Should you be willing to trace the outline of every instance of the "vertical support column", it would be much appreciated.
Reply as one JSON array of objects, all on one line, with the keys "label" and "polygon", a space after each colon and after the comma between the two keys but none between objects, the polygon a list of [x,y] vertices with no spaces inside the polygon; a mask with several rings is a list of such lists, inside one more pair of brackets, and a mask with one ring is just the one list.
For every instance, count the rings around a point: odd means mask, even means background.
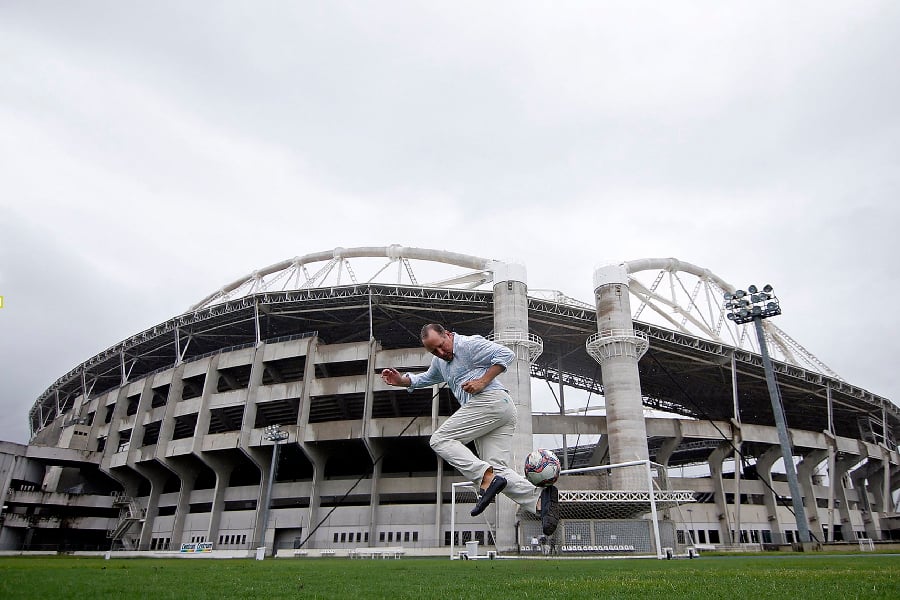
[{"label": "vertical support column", "polygon": [[225,506],[225,497],[227,492],[230,476],[234,467],[227,457],[220,457],[212,452],[204,452],[204,461],[214,472],[216,476],[216,481],[213,496],[212,507],[210,513],[210,519],[207,530],[205,541],[214,542],[217,538],[219,533],[221,521]]},{"label": "vertical support column", "polygon": [[[436,473],[435,482],[436,500],[435,505],[433,537],[435,547],[440,546],[443,538],[443,525],[442,521],[443,501],[443,485],[444,479],[443,475],[444,465],[443,459],[439,456],[435,454]],[[433,432],[438,428],[440,399],[439,386],[432,386],[432,393],[431,422],[431,431]]]},{"label": "vertical support column", "polygon": [[[876,508],[869,496],[870,486],[877,489],[868,479],[872,476],[873,471],[877,473],[878,467],[875,463],[875,459],[867,457],[864,463],[851,472],[850,476],[853,486],[857,493],[858,507],[861,513],[864,527],[867,537],[874,540],[880,539],[880,532],[876,523]],[[866,442],[858,441],[863,456],[867,456]]]},{"label": "vertical support column", "polygon": [[847,474],[850,468],[859,461],[859,456],[852,454],[839,454],[836,459],[834,471],[829,474],[836,498],[835,503],[840,517],[839,524],[842,540],[851,542],[855,541],[856,537],[854,533],[850,510],[851,506],[847,492]]},{"label": "vertical support column", "polygon": [[[631,314],[627,272],[624,265],[614,265],[597,269],[594,273],[594,280],[598,334],[588,340],[587,350],[600,365],[607,410],[607,425],[610,453],[610,463],[614,464],[636,460],[645,460],[649,457],[638,367],[638,361],[648,348],[646,336],[634,330]],[[644,473],[640,466],[614,470],[611,478],[614,489],[636,489]]]},{"label": "vertical support column", "polygon": [[767,485],[763,492],[763,497],[772,536],[772,540],[774,544],[783,544],[785,541],[780,523],[778,520],[777,505],[777,498],[770,488],[774,485],[771,473],[772,466],[781,456],[781,450],[780,446],[774,445],[768,448],[758,459],[756,465],[758,475]]},{"label": "vertical support column", "polygon": [[835,515],[835,486],[840,483],[834,479],[836,458],[836,438],[830,430],[824,432],[827,443],[827,471],[829,480],[827,494],[827,531],[826,542],[830,543],[834,542]]},{"label": "vertical support column", "polygon": [[[561,354],[558,358],[557,371],[559,380],[558,384],[558,396],[559,400],[560,416],[565,417],[565,407],[564,386],[562,364],[562,358]],[[563,469],[569,469],[568,451],[567,442],[567,436],[563,432],[562,437],[563,459],[562,463]]]},{"label": "vertical support column", "polygon": [[[533,354],[532,341],[537,344],[536,337],[533,341],[529,336],[526,268],[518,264],[493,263],[492,268],[494,276],[493,298],[494,304],[494,340],[511,348],[515,354],[515,359],[500,378],[510,392],[518,413],[517,429],[513,438],[510,468],[517,470],[533,447],[532,408],[530,383]],[[518,545],[515,537],[516,505],[509,502],[500,502],[496,542],[499,549],[508,550]]]},{"label": "vertical support column", "polygon": [[[327,461],[327,455],[322,449],[305,443],[300,444],[313,466],[313,476],[310,494],[307,519],[308,530],[303,539],[305,548],[315,548],[314,530],[319,524],[322,489],[324,478],[324,473]],[[370,530],[369,534],[370,546],[374,541],[374,531]]]},{"label": "vertical support column", "polygon": [[818,542],[822,540],[822,532],[821,521],[819,518],[818,509],[813,480],[813,474],[816,468],[821,462],[827,458],[828,454],[828,450],[812,450],[803,457],[803,459],[797,468],[798,474],[798,479],[802,489],[808,522],[814,524],[815,529],[811,526],[810,531]]},{"label": "vertical support column", "polygon": [[734,543],[730,521],[727,512],[727,505],[722,474],[723,468],[723,462],[727,455],[731,453],[732,448],[730,444],[726,442],[719,445],[709,456],[708,461],[714,492],[714,499],[718,513],[719,526],[722,542],[729,545]]},{"label": "vertical support column", "polygon": [[734,420],[733,425],[735,428],[735,446],[736,450],[734,458],[735,505],[735,530],[737,534],[738,543],[743,542],[741,535],[741,487],[742,465],[742,455],[743,449],[742,442],[741,421],[737,380],[736,359],[735,352],[731,352],[731,365],[732,387]]}]

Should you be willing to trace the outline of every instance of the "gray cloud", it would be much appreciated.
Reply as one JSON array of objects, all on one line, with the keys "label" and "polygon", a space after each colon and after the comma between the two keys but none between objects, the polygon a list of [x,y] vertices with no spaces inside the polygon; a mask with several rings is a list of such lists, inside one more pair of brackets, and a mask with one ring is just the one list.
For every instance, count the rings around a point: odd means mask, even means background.
[{"label": "gray cloud", "polygon": [[534,287],[553,287],[587,300],[593,267],[609,261],[671,255],[709,268],[737,285],[765,279],[776,285],[786,306],[779,325],[857,386],[900,399],[900,384],[889,361],[896,353],[897,318],[881,306],[897,290],[896,273],[900,140],[900,77],[894,64],[900,51],[900,6],[891,2],[760,2],[742,7],[714,3],[447,3],[101,2],[85,3],[11,1],[0,7],[0,248],[0,291],[8,304],[0,313],[4,365],[2,438],[25,439],[25,413],[36,395],[70,367],[132,333],[172,316],[227,281],[283,258],[338,246],[406,244],[524,261]]}]

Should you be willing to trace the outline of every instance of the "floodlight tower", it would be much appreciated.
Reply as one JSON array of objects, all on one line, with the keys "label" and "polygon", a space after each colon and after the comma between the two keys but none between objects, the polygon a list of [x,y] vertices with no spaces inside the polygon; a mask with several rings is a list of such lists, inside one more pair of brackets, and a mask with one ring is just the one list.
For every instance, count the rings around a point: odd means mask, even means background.
[{"label": "floodlight tower", "polygon": [[755,285],[750,285],[746,291],[740,290],[724,293],[725,307],[728,311],[727,318],[737,324],[754,323],[762,359],[785,469],[788,481],[800,542],[807,543],[811,541],[808,523],[794,463],[791,442],[788,435],[781,394],[776,382],[773,366],[768,351],[762,323],[763,319],[781,314],[780,304],[771,286],[766,284],[760,292]]},{"label": "floodlight tower", "polygon": [[[289,438],[288,432],[280,429],[280,425],[269,425],[264,430],[263,438],[267,440],[273,442],[273,448],[266,494],[264,503],[263,522],[260,535],[261,536],[259,547],[264,547],[270,512],[271,505],[272,491],[279,451],[279,444]],[[273,538],[273,556],[275,551]]]}]

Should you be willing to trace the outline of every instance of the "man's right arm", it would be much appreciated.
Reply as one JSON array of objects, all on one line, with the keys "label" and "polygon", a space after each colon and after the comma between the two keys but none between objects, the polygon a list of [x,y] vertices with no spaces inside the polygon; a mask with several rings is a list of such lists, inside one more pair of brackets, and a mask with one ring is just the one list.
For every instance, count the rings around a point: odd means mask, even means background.
[{"label": "man's right arm", "polygon": [[409,387],[411,384],[411,380],[408,375],[399,373],[396,369],[390,368],[384,368],[381,373],[381,377],[386,384],[393,386]]},{"label": "man's right arm", "polygon": [[435,358],[426,372],[413,375],[408,373],[401,373],[395,369],[391,368],[387,368],[383,369],[381,375],[384,382],[390,385],[406,387],[411,391],[413,389],[426,387],[445,382],[444,378],[441,372],[435,364],[436,360]]}]

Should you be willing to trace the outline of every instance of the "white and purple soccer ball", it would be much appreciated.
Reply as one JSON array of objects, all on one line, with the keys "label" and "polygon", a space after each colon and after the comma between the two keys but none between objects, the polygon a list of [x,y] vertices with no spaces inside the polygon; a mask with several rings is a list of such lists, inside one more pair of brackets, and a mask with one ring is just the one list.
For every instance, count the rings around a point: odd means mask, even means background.
[{"label": "white and purple soccer ball", "polygon": [[559,459],[552,451],[545,449],[538,449],[531,452],[526,458],[524,468],[524,473],[527,480],[537,487],[549,486],[556,482],[559,476],[561,469],[561,464]]}]

